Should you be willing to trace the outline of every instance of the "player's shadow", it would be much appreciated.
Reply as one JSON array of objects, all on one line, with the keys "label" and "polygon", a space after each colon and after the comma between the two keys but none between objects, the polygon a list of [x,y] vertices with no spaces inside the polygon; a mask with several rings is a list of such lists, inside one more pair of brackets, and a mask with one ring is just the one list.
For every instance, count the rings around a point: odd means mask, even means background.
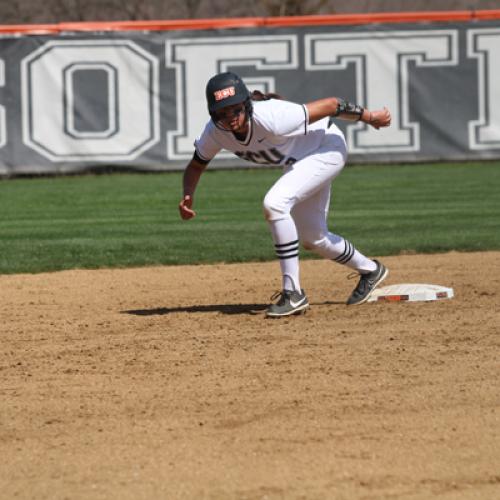
[{"label": "player's shadow", "polygon": [[140,316],[146,316],[167,315],[173,313],[201,313],[218,312],[229,315],[250,314],[248,315],[257,314],[263,311],[268,307],[268,304],[211,304],[209,305],[181,306],[169,308],[165,307],[146,309],[130,310],[122,311],[122,313]]},{"label": "player's shadow", "polygon": [[[173,313],[203,313],[218,312],[229,315],[241,315],[245,314],[252,315],[256,315],[261,313],[269,307],[269,303],[263,304],[254,304],[214,304],[206,305],[186,306],[170,307],[172,308],[163,307],[148,309],[126,310],[121,312],[125,314],[140,316],[148,316],[167,315]],[[311,306],[345,305],[345,302],[337,301],[327,301],[319,303],[311,303]]]}]

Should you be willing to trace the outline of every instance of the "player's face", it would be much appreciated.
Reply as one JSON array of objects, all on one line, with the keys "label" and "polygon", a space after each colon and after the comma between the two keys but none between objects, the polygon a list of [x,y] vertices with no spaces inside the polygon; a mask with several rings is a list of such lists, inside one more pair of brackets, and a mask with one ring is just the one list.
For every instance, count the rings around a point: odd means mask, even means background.
[{"label": "player's face", "polygon": [[235,105],[227,106],[217,111],[215,115],[216,121],[220,124],[225,128],[234,132],[239,132],[245,129],[247,125],[246,120],[245,106],[244,103],[236,104]]}]

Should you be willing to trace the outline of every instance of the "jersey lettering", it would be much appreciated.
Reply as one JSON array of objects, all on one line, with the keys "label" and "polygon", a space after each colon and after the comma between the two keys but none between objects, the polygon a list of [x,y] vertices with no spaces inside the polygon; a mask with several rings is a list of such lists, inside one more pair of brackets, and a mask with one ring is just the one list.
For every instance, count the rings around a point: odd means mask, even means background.
[{"label": "jersey lettering", "polygon": [[270,149],[272,150],[265,151],[261,151],[262,156],[267,160],[267,163],[272,164],[279,164],[284,158],[284,156],[278,151],[274,148]]},{"label": "jersey lettering", "polygon": [[282,153],[275,148],[272,148],[268,150],[252,151],[236,151],[234,154],[243,159],[254,163],[261,164],[267,164],[276,165],[282,163],[287,166],[293,165],[297,161],[295,158],[291,157],[286,158]]}]

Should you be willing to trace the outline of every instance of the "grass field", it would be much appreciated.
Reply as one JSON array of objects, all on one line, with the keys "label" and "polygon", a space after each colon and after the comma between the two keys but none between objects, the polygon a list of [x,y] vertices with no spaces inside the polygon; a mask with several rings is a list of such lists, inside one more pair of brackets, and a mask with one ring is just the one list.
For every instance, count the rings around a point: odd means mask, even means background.
[{"label": "grass field", "polygon": [[[0,182],[0,273],[38,272],[74,268],[123,267],[157,264],[175,264],[269,260],[274,258],[273,245],[262,215],[261,200],[281,171],[274,169],[240,171],[209,171],[202,177],[196,200],[197,218],[188,222],[181,221],[176,208],[181,194],[181,173],[92,175],[50,178],[13,179]],[[387,255],[412,252],[473,251],[500,248],[500,203],[499,198],[500,166],[498,162],[476,163],[374,166],[348,167],[334,183],[330,220],[331,231],[344,235],[368,255]]]}]

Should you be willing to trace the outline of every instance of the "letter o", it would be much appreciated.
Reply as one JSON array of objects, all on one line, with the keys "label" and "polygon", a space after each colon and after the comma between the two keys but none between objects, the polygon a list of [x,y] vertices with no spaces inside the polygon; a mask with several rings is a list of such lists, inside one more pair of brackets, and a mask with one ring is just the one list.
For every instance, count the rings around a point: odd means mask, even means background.
[{"label": "letter o", "polygon": [[[131,41],[125,40],[70,40],[64,41],[50,41],[22,60],[21,67],[23,132],[23,141],[26,145],[52,161],[115,161],[132,160],[159,141],[158,68],[158,59]],[[89,113],[84,100],[78,98],[72,90],[71,79],[74,75],[74,68],[84,71],[107,69],[106,74],[115,76],[108,78],[106,95],[100,96],[108,102],[106,112],[109,117],[109,130],[99,133],[75,133],[74,114]]]}]

